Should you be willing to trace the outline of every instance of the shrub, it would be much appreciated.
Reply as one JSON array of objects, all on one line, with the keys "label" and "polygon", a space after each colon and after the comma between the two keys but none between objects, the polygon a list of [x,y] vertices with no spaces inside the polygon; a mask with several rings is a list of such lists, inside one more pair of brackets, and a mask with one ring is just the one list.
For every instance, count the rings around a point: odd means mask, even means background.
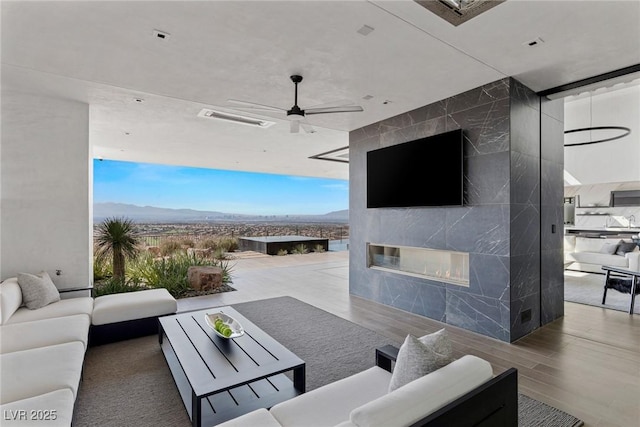
[{"label": "shrub", "polygon": [[218,248],[219,244],[219,239],[208,237],[198,242],[198,248],[203,249],[210,249],[215,250]]},{"label": "shrub", "polygon": [[94,282],[102,280],[112,276],[113,274],[111,261],[109,258],[96,256],[94,254],[93,261],[93,274]]},{"label": "shrub", "polygon": [[224,237],[219,240],[219,246],[225,249],[226,252],[233,252],[239,249],[238,241],[237,238],[228,237]]},{"label": "shrub", "polygon": [[187,237],[184,237],[177,239],[177,242],[180,246],[182,248],[188,247],[189,248],[193,248],[195,247],[195,243],[193,239]]},{"label": "shrub", "polygon": [[295,246],[292,251],[293,254],[307,254],[309,251],[306,245],[303,244],[299,244]]},{"label": "shrub", "polygon": [[283,256],[288,254],[288,251],[285,249],[279,249],[277,253],[278,256]]},{"label": "shrub", "polygon": [[170,239],[166,239],[161,242],[159,246],[161,255],[164,256],[169,256],[179,251],[182,251],[182,245],[176,240]]},{"label": "shrub", "polygon": [[314,252],[320,253],[325,252],[324,246],[320,244],[316,244],[314,248]]},{"label": "shrub", "polygon": [[218,249],[215,249],[212,255],[215,260],[222,260],[227,259],[227,252],[224,248],[220,247],[216,248]]},{"label": "shrub", "polygon": [[103,295],[127,292],[131,292],[141,290],[146,288],[138,282],[132,281],[126,281],[122,279],[114,277],[112,277],[98,283],[95,283],[93,291],[93,296],[98,297]]}]

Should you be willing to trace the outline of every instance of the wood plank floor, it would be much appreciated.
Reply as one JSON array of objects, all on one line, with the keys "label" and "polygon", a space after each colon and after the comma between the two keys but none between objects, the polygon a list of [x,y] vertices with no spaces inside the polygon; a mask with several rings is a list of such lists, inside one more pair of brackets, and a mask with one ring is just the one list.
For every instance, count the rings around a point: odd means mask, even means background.
[{"label": "wood plank floor", "polygon": [[565,411],[583,420],[586,426],[640,426],[640,316],[581,304],[565,303],[565,316],[516,342],[510,344],[357,297],[348,294],[348,251],[281,256],[267,256],[259,255],[233,260],[232,285],[237,291],[179,300],[179,310],[189,310],[282,296],[291,296],[373,330],[398,342],[402,342],[408,333],[421,336],[446,326],[453,340],[455,355],[473,354],[488,360],[494,368],[494,373],[499,373],[510,367],[516,367],[519,372],[519,388],[522,393]]}]

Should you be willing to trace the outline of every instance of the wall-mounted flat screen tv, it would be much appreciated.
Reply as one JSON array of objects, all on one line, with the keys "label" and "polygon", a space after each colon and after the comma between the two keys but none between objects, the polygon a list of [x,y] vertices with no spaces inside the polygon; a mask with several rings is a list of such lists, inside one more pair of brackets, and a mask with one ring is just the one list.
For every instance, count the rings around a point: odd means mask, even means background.
[{"label": "wall-mounted flat screen tv", "polygon": [[367,152],[367,208],[407,207],[463,206],[463,163],[463,131],[460,129]]}]

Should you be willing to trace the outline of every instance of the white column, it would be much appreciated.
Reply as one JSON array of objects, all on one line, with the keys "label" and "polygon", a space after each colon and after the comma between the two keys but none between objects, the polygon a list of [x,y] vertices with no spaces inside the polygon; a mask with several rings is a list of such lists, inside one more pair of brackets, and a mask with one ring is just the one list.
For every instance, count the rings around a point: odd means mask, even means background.
[{"label": "white column", "polygon": [[[0,238],[0,278],[5,279],[23,271],[31,272],[48,271],[58,288],[85,286],[92,282],[92,229],[91,206],[92,170],[91,149],[89,139],[89,105],[79,102],[3,90],[0,162],[0,193],[1,201],[0,224],[2,231]],[[61,275],[56,275],[56,270],[61,270]]]}]

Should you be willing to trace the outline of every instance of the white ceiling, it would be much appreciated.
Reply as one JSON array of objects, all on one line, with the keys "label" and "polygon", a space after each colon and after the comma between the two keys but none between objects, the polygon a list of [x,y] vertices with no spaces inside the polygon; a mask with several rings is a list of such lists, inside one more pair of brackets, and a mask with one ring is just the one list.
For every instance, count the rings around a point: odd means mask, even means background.
[{"label": "white ceiling", "polygon": [[[234,1],[1,1],[2,20],[2,89],[36,92],[90,103],[90,136],[96,158],[348,179],[348,164],[308,158],[349,145],[347,132],[507,76],[515,77],[536,92],[640,63],[640,1],[582,1],[508,0],[456,28],[411,0],[383,1]],[[288,108],[294,104],[290,74],[302,74],[298,103],[302,108],[346,99],[363,106],[365,112],[316,115],[307,118],[318,132],[290,134],[288,121],[280,115],[268,113],[258,116],[277,122],[273,127],[262,129],[196,117],[204,106],[234,112],[227,99],[237,99]],[[365,24],[375,29],[367,37],[356,32]],[[164,41],[152,35],[155,29],[171,34]],[[539,37],[545,42],[531,48],[526,43]]]}]

